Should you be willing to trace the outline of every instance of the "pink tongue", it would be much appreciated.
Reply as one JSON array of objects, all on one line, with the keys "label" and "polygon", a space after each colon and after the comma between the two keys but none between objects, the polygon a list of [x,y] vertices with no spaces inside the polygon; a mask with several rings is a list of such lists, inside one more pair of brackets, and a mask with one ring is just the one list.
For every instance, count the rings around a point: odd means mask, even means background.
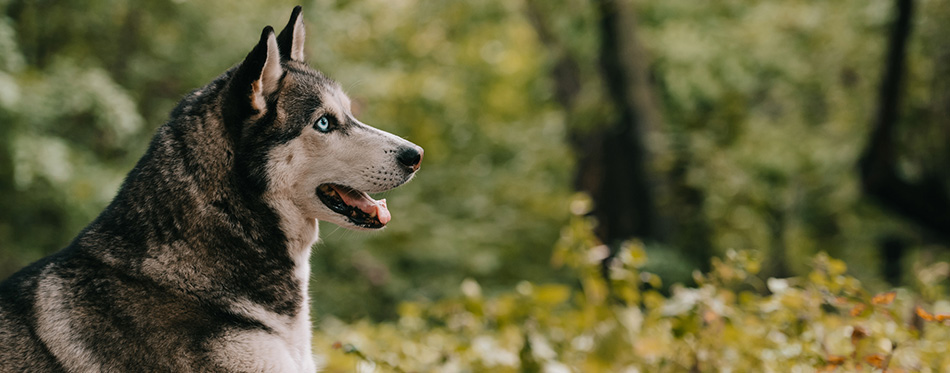
[{"label": "pink tongue", "polygon": [[365,194],[349,188],[341,188],[331,185],[337,192],[347,205],[355,207],[368,214],[376,216],[382,224],[388,223],[391,219],[391,215],[386,204],[386,200],[384,199],[378,201],[371,198]]},{"label": "pink tongue", "polygon": [[391,220],[391,215],[388,209],[385,198],[377,201],[376,207],[377,217],[380,222],[385,225]]}]

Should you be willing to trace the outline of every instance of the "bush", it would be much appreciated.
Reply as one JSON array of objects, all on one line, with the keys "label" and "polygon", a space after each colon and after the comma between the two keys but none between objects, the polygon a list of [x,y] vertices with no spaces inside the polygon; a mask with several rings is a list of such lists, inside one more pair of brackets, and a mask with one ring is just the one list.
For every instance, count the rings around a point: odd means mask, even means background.
[{"label": "bush", "polygon": [[364,321],[348,324],[333,318],[323,319],[313,340],[316,351],[324,357],[327,372],[372,371],[417,372],[593,372],[762,371],[857,371],[926,372],[950,370],[950,300],[940,299],[950,268],[946,262],[919,269],[915,289],[899,289],[877,294],[867,291],[858,280],[848,275],[845,263],[822,253],[813,258],[809,275],[784,279],[756,277],[762,260],[755,252],[731,251],[721,259],[713,259],[711,272],[693,274],[695,286],[673,285],[668,296],[661,293],[661,278],[643,270],[647,262],[644,245],[632,241],[623,246],[610,269],[610,286],[601,277],[600,262],[607,250],[591,234],[591,221],[576,215],[563,231],[552,262],[571,268],[577,279],[577,285],[520,283],[512,290],[489,296],[482,294],[479,284],[470,278],[461,283],[461,297],[441,301],[407,302],[400,305],[398,322],[375,323]]}]

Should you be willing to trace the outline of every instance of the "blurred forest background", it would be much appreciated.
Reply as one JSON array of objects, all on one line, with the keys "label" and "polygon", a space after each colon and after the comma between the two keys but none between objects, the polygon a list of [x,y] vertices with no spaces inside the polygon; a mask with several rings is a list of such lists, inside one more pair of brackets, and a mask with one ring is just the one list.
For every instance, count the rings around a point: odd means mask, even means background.
[{"label": "blurred forest background", "polygon": [[[594,232],[606,246],[599,258],[607,267],[624,240],[640,239],[650,260],[643,271],[658,275],[665,284],[693,281],[693,269],[707,270],[711,259],[732,249],[760,251],[764,277],[802,275],[816,252],[826,252],[849,263],[850,273],[873,289],[903,284],[920,266],[948,258],[950,231],[950,2],[943,0],[864,0],[700,1],[678,0],[483,0],[461,1],[381,0],[304,1],[308,62],[340,82],[355,101],[361,121],[408,138],[426,149],[425,165],[413,183],[386,194],[394,217],[388,228],[378,233],[353,232],[324,224],[312,258],[314,313],[351,321],[364,318],[394,320],[398,303],[456,296],[464,279],[474,279],[486,294],[509,289],[523,281],[574,284],[571,276],[551,257],[573,213],[595,217]],[[176,101],[243,59],[265,25],[283,26],[295,2],[148,0],[0,1],[0,278],[62,247],[106,205]]]}]

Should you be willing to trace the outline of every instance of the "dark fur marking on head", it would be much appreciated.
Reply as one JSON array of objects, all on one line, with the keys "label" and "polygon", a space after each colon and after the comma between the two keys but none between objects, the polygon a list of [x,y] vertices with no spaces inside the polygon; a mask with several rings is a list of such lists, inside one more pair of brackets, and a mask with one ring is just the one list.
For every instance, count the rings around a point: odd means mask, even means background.
[{"label": "dark fur marking on head", "polygon": [[[278,44],[280,47],[280,52],[282,60],[288,60],[303,61],[302,56],[294,56],[295,48],[300,48],[295,51],[302,53],[302,45],[298,45],[298,43],[303,43],[303,40],[295,40],[302,35],[302,30],[297,30],[297,27],[303,27],[302,22],[298,24],[298,19],[301,15],[302,11],[302,7],[298,5],[293,10],[290,18],[284,29],[280,33],[277,37]],[[292,57],[300,57],[298,59]]]},{"label": "dark fur marking on head", "polygon": [[[360,228],[319,210],[327,208],[313,195],[324,179],[340,179],[359,193],[392,189],[413,175],[401,170],[401,180],[391,175],[394,158],[386,147],[398,148],[402,139],[360,123],[352,117],[338,84],[303,63],[303,28],[299,6],[279,37],[267,26],[245,59],[204,86],[185,96],[156,133],[143,156],[128,174],[111,203],[66,248],[23,269],[0,284],[0,347],[0,371],[142,371],[196,371],[263,370],[278,367],[285,371],[313,371],[308,302],[309,247],[316,238],[316,218],[325,219],[350,228]],[[337,116],[339,128],[326,134],[312,133],[316,115],[326,112]],[[378,216],[388,212],[384,205],[376,204]],[[283,146],[305,134],[301,142]]]}]

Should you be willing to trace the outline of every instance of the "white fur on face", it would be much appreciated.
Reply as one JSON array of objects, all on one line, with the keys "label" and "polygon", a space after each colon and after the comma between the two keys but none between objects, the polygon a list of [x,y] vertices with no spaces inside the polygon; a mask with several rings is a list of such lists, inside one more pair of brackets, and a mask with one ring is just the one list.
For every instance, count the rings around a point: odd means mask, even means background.
[{"label": "white fur on face", "polygon": [[297,240],[298,244],[311,245],[313,241],[315,225],[311,224],[316,219],[328,221],[347,228],[360,229],[346,218],[332,211],[321,202],[315,192],[319,185],[330,183],[342,185],[368,193],[377,193],[394,188],[408,181],[412,175],[406,172],[395,157],[400,149],[414,145],[396,136],[361,123],[354,118],[350,111],[350,99],[337,87],[328,87],[322,99],[323,107],[315,111],[313,121],[325,114],[333,115],[341,121],[349,120],[356,124],[339,131],[323,133],[307,126],[298,137],[273,149],[268,163],[269,189],[265,197],[280,215],[285,233]]}]

